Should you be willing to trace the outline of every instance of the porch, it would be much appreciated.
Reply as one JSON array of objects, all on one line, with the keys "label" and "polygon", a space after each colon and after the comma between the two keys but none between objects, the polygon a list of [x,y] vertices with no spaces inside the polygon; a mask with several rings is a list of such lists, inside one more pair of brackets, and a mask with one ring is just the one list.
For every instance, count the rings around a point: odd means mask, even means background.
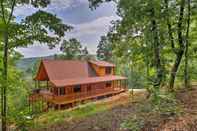
[{"label": "porch", "polygon": [[[30,103],[40,100],[56,105],[63,105],[75,103],[82,102],[86,100],[96,99],[100,97],[110,96],[124,92],[127,88],[127,81],[125,80],[118,80],[114,81],[90,84],[85,84],[80,86],[80,91],[75,92],[74,90],[74,86],[72,87],[64,87],[64,91],[62,93],[62,88],[54,87],[42,88],[38,88],[37,91],[33,91],[35,92],[31,94],[29,98]],[[70,92],[65,91],[70,89],[69,88],[72,89]]]}]

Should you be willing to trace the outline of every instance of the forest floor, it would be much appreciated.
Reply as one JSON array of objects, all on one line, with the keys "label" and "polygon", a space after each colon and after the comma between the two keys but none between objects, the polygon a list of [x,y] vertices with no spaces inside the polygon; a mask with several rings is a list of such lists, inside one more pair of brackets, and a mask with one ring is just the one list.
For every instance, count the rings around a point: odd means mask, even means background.
[{"label": "forest floor", "polygon": [[[181,107],[181,111],[180,115],[173,115],[175,114],[166,115],[153,111],[151,107],[151,103],[143,97],[143,98],[136,101],[129,102],[126,104],[122,104],[111,108],[111,109],[101,112],[95,114],[75,121],[69,122],[66,121],[58,124],[51,125],[51,126],[40,129],[38,130],[55,131],[136,131],[140,130],[145,131],[197,131],[197,86],[189,90],[181,90],[177,91],[176,96],[177,101],[179,106]],[[126,122],[132,119],[132,124]],[[124,128],[124,125],[133,129]],[[137,99],[142,97],[136,97]]]}]

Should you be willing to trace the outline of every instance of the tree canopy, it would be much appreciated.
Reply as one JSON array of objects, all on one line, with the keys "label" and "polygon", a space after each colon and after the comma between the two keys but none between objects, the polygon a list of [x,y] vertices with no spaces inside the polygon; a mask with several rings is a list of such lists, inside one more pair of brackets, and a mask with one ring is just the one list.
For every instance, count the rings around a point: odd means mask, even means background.
[{"label": "tree canopy", "polygon": [[[53,48],[61,39],[61,37],[64,37],[66,31],[68,31],[73,28],[63,23],[61,19],[57,17],[57,16],[42,10],[41,9],[46,7],[50,4],[50,0],[1,0],[0,3],[0,37],[1,35],[0,44],[1,49],[0,52],[1,58],[2,58],[0,62],[1,64],[0,70],[1,80],[1,102],[2,126],[2,130],[5,131],[8,129],[6,128],[7,122],[7,97],[8,95],[7,90],[9,93],[10,89],[10,85],[12,84],[8,84],[10,81],[10,77],[9,77],[12,69],[10,67],[10,59],[15,51],[13,50],[17,47],[26,46],[35,42],[43,43],[47,43],[50,48]],[[35,13],[21,20],[21,22],[17,22],[13,12],[14,12],[16,6],[23,5],[27,5],[30,4],[35,7],[40,9]],[[17,85],[13,85],[11,86],[15,86]]]}]

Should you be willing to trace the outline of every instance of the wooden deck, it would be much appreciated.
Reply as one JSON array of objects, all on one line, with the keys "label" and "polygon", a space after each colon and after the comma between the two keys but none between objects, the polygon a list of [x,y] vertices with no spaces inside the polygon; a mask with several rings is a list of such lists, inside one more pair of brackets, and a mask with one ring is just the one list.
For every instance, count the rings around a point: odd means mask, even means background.
[{"label": "wooden deck", "polygon": [[47,90],[41,90],[39,94],[32,95],[30,98],[30,101],[38,100],[38,98],[34,98],[35,95],[41,99],[47,102],[50,102],[56,104],[67,104],[76,102],[80,102],[85,100],[92,99],[102,96],[113,95],[118,94],[125,91],[125,89],[121,88],[107,88],[105,89],[99,89],[92,91],[76,93],[66,95],[58,96],[55,95],[51,93]]}]

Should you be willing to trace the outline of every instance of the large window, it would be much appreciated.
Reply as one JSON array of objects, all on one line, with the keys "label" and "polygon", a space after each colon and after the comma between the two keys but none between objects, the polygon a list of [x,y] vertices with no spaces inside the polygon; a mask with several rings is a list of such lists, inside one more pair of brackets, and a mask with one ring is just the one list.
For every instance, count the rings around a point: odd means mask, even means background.
[{"label": "large window", "polygon": [[75,87],[74,85],[74,92],[76,93],[81,92],[81,86],[80,85],[76,85]]},{"label": "large window", "polygon": [[112,71],[111,67],[106,67],[105,70],[106,75],[107,74],[111,74],[111,70]]},{"label": "large window", "polygon": [[66,88],[62,87],[60,89],[60,95],[65,95],[65,89]]}]

